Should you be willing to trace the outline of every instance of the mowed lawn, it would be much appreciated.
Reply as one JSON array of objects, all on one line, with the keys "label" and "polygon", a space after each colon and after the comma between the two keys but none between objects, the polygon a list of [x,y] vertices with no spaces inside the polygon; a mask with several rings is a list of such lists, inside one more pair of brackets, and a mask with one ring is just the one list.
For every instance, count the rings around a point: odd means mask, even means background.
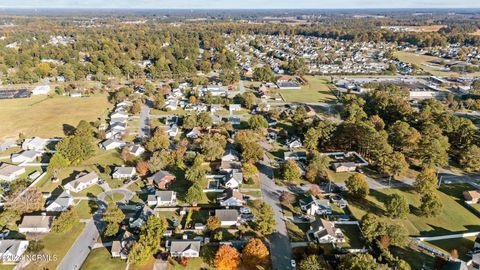
[{"label": "mowed lawn", "polygon": [[331,91],[329,87],[333,86],[324,77],[316,76],[305,76],[305,77],[309,84],[302,86],[302,89],[291,89],[277,90],[283,97],[287,102],[302,102],[306,103],[327,102],[335,102],[336,98]]},{"label": "mowed lawn", "polygon": [[[412,64],[415,64],[423,70],[435,76],[457,76],[462,75],[456,72],[442,70],[442,67],[431,63],[433,61],[439,61],[443,59],[433,56],[417,54],[416,53],[400,51],[395,53],[395,55],[400,61]],[[474,73],[467,74],[471,76],[476,76],[480,75],[480,72],[476,72]],[[448,64],[448,60],[444,60],[447,62]]]},{"label": "mowed lawn", "polygon": [[349,208],[354,216],[359,220],[367,213],[373,213],[378,215],[387,222],[392,220],[386,216],[384,204],[389,195],[396,193],[404,196],[410,205],[410,213],[405,219],[395,220],[392,222],[399,222],[408,232],[412,236],[435,236],[452,234],[465,232],[480,231],[480,219],[474,214],[457,201],[457,198],[448,195],[442,192],[438,191],[439,198],[443,205],[442,210],[439,216],[429,218],[413,214],[418,212],[418,208],[420,204],[420,195],[412,191],[404,189],[385,189],[383,190],[370,190],[370,194],[365,201],[355,201],[351,200]]},{"label": "mowed lawn", "polygon": [[81,270],[121,270],[125,269],[126,265],[126,261],[119,258],[112,258],[110,252],[105,248],[99,248],[91,251],[86,260],[84,264],[82,265]]},{"label": "mowed lawn", "polygon": [[0,129],[0,140],[7,137],[16,137],[21,131],[28,137],[30,136],[51,137],[64,135],[63,128],[64,124],[76,126],[80,120],[93,121],[106,114],[109,109],[112,105],[108,103],[107,96],[103,94],[80,98],[73,98],[62,96],[49,97],[45,96],[34,96],[30,98],[18,99],[0,100],[0,121],[3,125]]},{"label": "mowed lawn", "polygon": [[472,251],[476,237],[470,237],[466,238],[460,238],[441,240],[435,241],[431,241],[427,242],[427,244],[440,249],[444,251],[444,252],[448,254],[454,249],[456,249],[461,260],[467,261],[472,258],[466,254],[470,251]]}]

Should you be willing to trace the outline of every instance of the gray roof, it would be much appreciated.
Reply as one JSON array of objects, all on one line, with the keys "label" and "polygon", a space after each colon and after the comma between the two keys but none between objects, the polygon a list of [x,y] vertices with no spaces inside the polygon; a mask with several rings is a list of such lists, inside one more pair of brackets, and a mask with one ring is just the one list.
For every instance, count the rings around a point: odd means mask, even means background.
[{"label": "gray roof", "polygon": [[0,254],[3,254],[7,252],[17,255],[19,249],[23,241],[24,242],[29,242],[25,240],[8,239],[10,240],[1,240],[0,243]]},{"label": "gray roof", "polygon": [[135,169],[134,167],[116,167],[114,171],[114,173],[117,173],[123,175],[129,175],[133,173],[134,173]]},{"label": "gray roof", "polygon": [[29,158],[35,158],[38,154],[38,152],[33,150],[26,150],[19,153],[13,154],[12,153],[12,158],[16,157],[21,156]]},{"label": "gray roof", "polygon": [[54,216],[37,215],[33,215],[31,216],[24,216],[21,223],[18,227],[21,228],[50,228],[53,220]]},{"label": "gray roof", "polygon": [[221,222],[222,221],[237,221],[239,216],[239,214],[237,210],[233,209],[218,209],[216,210],[215,211],[215,216],[219,218]]},{"label": "gray roof", "polygon": [[72,196],[65,191],[63,191],[57,198],[49,203],[49,205],[55,203],[61,206],[68,207],[71,199],[72,199]]},{"label": "gray roof", "polygon": [[174,191],[156,191],[155,196],[158,198],[160,198],[160,201],[164,201],[168,202],[171,201],[175,193]]},{"label": "gray roof", "polygon": [[76,179],[66,184],[70,185],[75,188],[81,183],[88,183],[92,181],[94,179],[98,178],[98,175],[94,172],[87,173],[83,172],[79,174],[78,174]]},{"label": "gray roof", "polygon": [[194,250],[198,252],[200,252],[200,241],[196,240],[172,240],[171,243],[170,252],[173,253],[181,253],[188,250]]}]

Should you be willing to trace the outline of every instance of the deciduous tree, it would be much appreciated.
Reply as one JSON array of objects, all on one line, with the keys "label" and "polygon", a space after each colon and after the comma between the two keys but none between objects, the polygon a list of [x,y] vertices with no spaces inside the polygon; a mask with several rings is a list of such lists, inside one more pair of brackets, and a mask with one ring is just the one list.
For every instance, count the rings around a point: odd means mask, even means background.
[{"label": "deciduous tree", "polygon": [[240,264],[241,260],[239,252],[233,247],[226,245],[221,245],[215,256],[214,263],[216,269],[221,270],[236,270]]}]

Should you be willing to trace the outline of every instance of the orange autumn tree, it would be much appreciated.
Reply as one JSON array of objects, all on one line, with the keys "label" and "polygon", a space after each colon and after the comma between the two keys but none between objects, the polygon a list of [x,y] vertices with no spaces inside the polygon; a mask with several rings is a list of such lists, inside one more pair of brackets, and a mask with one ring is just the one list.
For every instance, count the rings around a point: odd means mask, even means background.
[{"label": "orange autumn tree", "polygon": [[243,250],[242,255],[243,263],[250,269],[256,269],[258,265],[266,268],[269,263],[269,252],[267,248],[261,240],[257,238],[251,238],[248,242]]},{"label": "orange autumn tree", "polygon": [[144,161],[141,161],[137,163],[136,170],[140,176],[145,176],[149,169],[148,167],[148,163]]},{"label": "orange autumn tree", "polygon": [[222,245],[217,252],[215,258],[214,263],[217,270],[236,270],[238,267],[241,261],[240,255],[238,251],[234,248],[230,246],[226,245]]}]

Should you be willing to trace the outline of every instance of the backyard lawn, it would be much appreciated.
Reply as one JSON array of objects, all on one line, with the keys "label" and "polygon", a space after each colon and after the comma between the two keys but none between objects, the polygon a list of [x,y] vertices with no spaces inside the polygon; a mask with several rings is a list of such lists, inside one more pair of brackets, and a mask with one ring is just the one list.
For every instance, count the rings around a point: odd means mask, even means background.
[{"label": "backyard lawn", "polygon": [[3,126],[0,130],[0,141],[7,137],[16,137],[21,131],[27,136],[38,136],[48,138],[58,136],[64,136],[64,125],[76,126],[81,120],[93,121],[105,115],[111,106],[107,100],[107,96],[102,94],[83,98],[74,98],[59,96],[52,97],[40,96],[34,96],[30,98],[18,99],[0,100],[0,122]]},{"label": "backyard lawn", "polygon": [[278,91],[284,98],[288,102],[304,102],[306,103],[327,102],[327,103],[336,101],[336,97],[332,93],[329,88],[330,84],[324,77],[314,76],[305,76],[305,77],[309,84],[302,86],[302,89],[283,89]]},{"label": "backyard lawn", "polygon": [[367,212],[376,214],[385,220],[391,220],[385,214],[384,203],[387,199],[387,196],[396,193],[404,196],[410,205],[411,213],[407,215],[407,219],[397,220],[408,231],[411,236],[435,236],[480,230],[480,219],[474,214],[466,208],[453,197],[439,191],[438,196],[443,205],[442,210],[439,216],[429,218],[412,214],[417,211],[420,204],[420,196],[412,191],[404,189],[385,189],[383,190],[370,190],[370,194],[365,201],[350,201],[350,209],[354,217],[360,220]]},{"label": "backyard lawn", "polygon": [[360,228],[356,225],[337,224],[335,226],[341,229],[345,236],[345,243],[343,243],[337,244],[337,246],[349,249],[360,249],[364,247],[364,243],[361,238],[362,232],[361,234]]},{"label": "backyard lawn", "polygon": [[466,254],[471,251],[472,251],[474,244],[475,238],[477,237],[469,237],[467,238],[459,238],[442,240],[432,241],[426,242],[427,244],[440,249],[444,251],[444,252],[448,254],[454,249],[456,249],[461,260],[467,261],[472,258]]},{"label": "backyard lawn", "polygon": [[88,256],[85,262],[81,268],[83,270],[116,270],[125,269],[127,263],[123,260],[118,258],[112,258],[110,252],[105,248],[97,248],[99,249],[92,250]]},{"label": "backyard lawn", "polygon": [[431,256],[425,253],[416,250],[409,247],[401,248],[393,246],[389,249],[392,251],[392,254],[405,260],[410,266],[412,270],[421,269],[423,269],[423,266],[429,266],[429,267],[425,269],[433,269],[433,264],[434,258]]}]

